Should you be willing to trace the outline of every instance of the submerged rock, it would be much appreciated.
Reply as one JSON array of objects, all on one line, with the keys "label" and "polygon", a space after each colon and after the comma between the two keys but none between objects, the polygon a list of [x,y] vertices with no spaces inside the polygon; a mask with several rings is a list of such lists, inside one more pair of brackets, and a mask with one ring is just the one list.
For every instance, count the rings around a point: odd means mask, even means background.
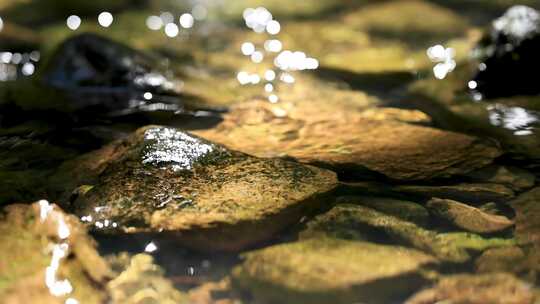
[{"label": "submerged rock", "polygon": [[164,271],[157,265],[153,261],[153,257],[146,254],[138,254],[131,257],[126,257],[129,261],[127,265],[122,265],[124,269],[119,275],[108,283],[107,287],[111,295],[112,303],[123,304],[176,304],[189,303],[186,297],[173,287],[173,283],[164,278]]},{"label": "submerged rock", "polygon": [[476,271],[482,273],[505,272],[516,274],[525,279],[532,282],[537,282],[540,271],[540,246],[533,246],[526,248],[522,248],[515,246],[512,247],[506,247],[489,249],[482,253],[482,255],[476,259],[475,264]]},{"label": "submerged rock", "polygon": [[435,215],[439,218],[447,221],[464,230],[477,233],[492,233],[505,230],[513,226],[513,222],[504,216],[490,214],[486,213],[479,209],[453,200],[433,198],[426,204],[431,213]]},{"label": "submerged rock", "polygon": [[429,220],[429,213],[426,208],[419,204],[414,202],[383,197],[367,196],[343,196],[336,199],[336,203],[343,203],[356,204],[368,207],[383,213],[394,216],[403,220],[412,222],[418,225],[422,226],[427,224]]},{"label": "submerged rock", "polygon": [[497,184],[484,184],[462,183],[461,184],[451,185],[428,186],[424,185],[402,185],[391,188],[392,190],[398,193],[404,193],[421,197],[429,198],[434,197],[463,201],[470,203],[481,204],[491,202],[495,202],[500,203],[508,201],[514,197],[514,193],[512,190],[505,186]]},{"label": "submerged rock", "polygon": [[[311,210],[324,206],[323,196],[335,187],[337,183],[334,172],[278,159],[260,159],[225,148],[176,129],[156,126],[140,129],[124,140],[111,144],[92,156],[108,155],[108,160],[83,156],[82,162],[100,164],[99,170],[86,172],[90,174],[99,174],[96,184],[76,200],[70,208],[78,215],[92,224],[93,229],[109,233],[129,233],[157,234],[177,239],[187,246],[203,250],[237,250],[271,237],[280,230],[297,221]],[[102,151],[115,151],[109,155]]]},{"label": "submerged rock", "polygon": [[[489,164],[501,153],[495,144],[465,135],[389,120],[371,119],[364,114],[344,110],[311,112],[311,115],[301,116],[296,114],[308,105],[290,106],[285,104],[262,106],[253,102],[242,107],[237,107],[227,114],[223,122],[213,129],[195,132],[200,136],[220,143],[237,150],[259,156],[289,156],[301,162],[328,167],[350,178],[375,172],[396,180],[424,180],[436,178],[443,178],[466,173]],[[263,120],[252,121],[245,113],[250,110],[250,106],[267,113]]]},{"label": "submerged rock", "polygon": [[515,236],[521,244],[540,244],[540,221],[538,220],[540,217],[540,188],[535,188],[522,194],[515,199],[510,204],[516,213],[515,222],[516,227],[515,230]]},{"label": "submerged rock", "polygon": [[446,185],[414,185],[409,184],[399,185],[392,185],[376,182],[354,182],[342,182],[340,192],[348,195],[352,194],[359,195],[367,194],[377,196],[389,195],[402,198],[403,197],[408,198],[413,197],[419,199],[429,199],[434,197],[464,201],[477,205],[482,205],[493,202],[500,203],[506,202],[515,196],[514,191],[503,185],[495,184],[480,184],[466,183]]},{"label": "submerged rock", "polygon": [[245,254],[245,261],[232,271],[232,283],[237,289],[249,291],[257,303],[352,303],[356,302],[383,303],[398,301],[429,281],[423,273],[423,267],[437,262],[434,258],[419,251],[402,247],[380,245],[364,242],[322,238],[277,245]]},{"label": "submerged rock", "polygon": [[471,233],[440,233],[422,228],[415,224],[362,206],[347,204],[342,204],[336,206],[328,212],[315,218],[307,224],[306,229],[300,233],[300,237],[304,239],[317,238],[323,236],[346,239],[377,239],[381,237],[380,233],[393,240],[417,248],[433,255],[443,261],[462,263],[467,261],[471,258],[470,253],[482,251],[488,248],[512,245],[514,241],[496,238],[487,239]]},{"label": "submerged rock", "polygon": [[540,66],[540,59],[538,55],[540,51],[540,12],[530,7],[518,5],[508,9],[504,15],[494,21],[489,34],[481,41],[477,51],[482,62],[473,80],[476,84],[471,88],[486,98],[492,98],[517,95],[534,95],[539,94],[540,90],[534,77],[530,76],[535,74]]},{"label": "submerged rock", "polygon": [[464,274],[449,276],[444,278],[436,285],[430,289],[425,290],[418,293],[405,302],[407,304],[433,304],[440,303],[465,304],[482,304],[486,303],[499,304],[533,304],[537,299],[531,285],[518,279],[511,274],[503,273],[495,273],[497,274],[477,275],[472,275]]},{"label": "submerged rock", "polygon": [[94,242],[86,233],[84,228],[75,217],[65,214],[56,206],[44,201],[40,201],[31,205],[11,205],[5,208],[5,213],[0,215],[0,241],[4,249],[0,253],[0,297],[5,304],[25,303],[67,303],[69,298],[86,303],[104,303],[107,297],[104,287],[108,280],[112,277],[112,273],[108,265],[97,253]]},{"label": "submerged rock", "polygon": [[536,177],[531,173],[525,170],[516,167],[496,166],[490,166],[470,173],[466,176],[476,182],[487,183],[492,183],[505,185],[516,191],[521,191],[534,187]]}]

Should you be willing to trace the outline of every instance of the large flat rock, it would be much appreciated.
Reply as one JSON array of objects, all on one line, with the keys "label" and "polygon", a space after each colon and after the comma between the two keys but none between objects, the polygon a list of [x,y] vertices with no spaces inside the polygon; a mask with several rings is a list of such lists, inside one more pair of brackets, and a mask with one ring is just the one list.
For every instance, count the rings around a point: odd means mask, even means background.
[{"label": "large flat rock", "polygon": [[407,123],[400,118],[411,116],[411,111],[395,110],[395,114],[381,117],[376,111],[368,111],[360,112],[338,106],[332,110],[328,107],[309,111],[304,109],[310,106],[302,103],[291,104],[285,103],[276,105],[253,102],[237,106],[225,116],[224,121],[215,128],[196,132],[200,136],[240,151],[262,157],[275,156],[289,156],[301,162],[330,168],[348,176],[353,177],[370,172],[375,172],[397,180],[424,180],[449,177],[458,174],[464,174],[489,164],[501,153],[497,146],[493,143],[465,135]]},{"label": "large flat rock", "polygon": [[[110,156],[106,161],[87,156],[82,158],[78,168],[91,167],[90,173],[101,172],[92,188],[82,192],[70,208],[95,230],[115,234],[156,234],[177,239],[187,246],[203,250],[237,250],[271,237],[277,232],[294,223],[312,210],[325,206],[324,196],[337,185],[335,173],[326,170],[278,159],[261,159],[230,150],[176,129],[161,127],[147,127],[139,130],[124,140],[113,144],[92,155],[97,156]],[[79,177],[83,180],[93,180],[89,177],[85,178]]]}]

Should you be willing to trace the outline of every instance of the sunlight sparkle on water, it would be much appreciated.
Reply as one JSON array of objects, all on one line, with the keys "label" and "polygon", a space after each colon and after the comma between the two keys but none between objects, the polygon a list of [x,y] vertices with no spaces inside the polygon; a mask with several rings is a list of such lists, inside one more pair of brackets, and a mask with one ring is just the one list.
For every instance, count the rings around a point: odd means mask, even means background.
[{"label": "sunlight sparkle on water", "polygon": [[[240,71],[237,75],[237,79],[241,85],[250,85],[259,84],[262,76],[267,82],[264,86],[264,91],[267,95],[270,102],[274,103],[278,102],[279,98],[275,92],[277,89],[273,82],[277,80],[288,84],[292,84],[296,81],[294,77],[290,72],[307,70],[313,70],[319,68],[319,63],[317,59],[309,57],[303,52],[299,51],[283,50],[283,45],[281,41],[277,39],[266,39],[261,50],[251,42],[245,42],[241,45],[240,49],[243,55],[250,56],[250,60],[256,64],[268,61],[274,65],[278,71],[270,70],[266,70],[263,75],[254,74],[244,71]],[[264,7],[248,8],[244,10],[243,16],[246,26],[255,32],[260,34],[265,33],[269,35],[278,35],[281,31],[281,24],[276,20],[274,20],[272,14]]]},{"label": "sunlight sparkle on water", "polygon": [[106,28],[108,27],[112,24],[114,19],[112,14],[108,12],[103,12],[98,15],[98,22],[101,26]]},{"label": "sunlight sparkle on water", "polygon": [[162,19],[158,16],[153,15],[146,18],[146,25],[150,30],[154,30],[155,31],[159,30],[163,27],[163,23]]},{"label": "sunlight sparkle on water", "polygon": [[445,78],[451,72],[455,69],[456,65],[456,61],[454,60],[455,54],[455,50],[451,48],[446,48],[441,45],[436,45],[427,49],[427,55],[433,63],[437,63],[433,68],[433,73],[436,78],[441,80]]},{"label": "sunlight sparkle on water", "polygon": [[148,243],[145,247],[144,251],[148,253],[150,253],[155,252],[158,248],[154,242],[149,242],[151,243]]},{"label": "sunlight sparkle on water", "polygon": [[180,16],[179,21],[180,25],[184,28],[192,28],[194,23],[194,18],[191,14],[187,13],[185,13]]},{"label": "sunlight sparkle on water", "polygon": [[67,27],[72,30],[77,30],[81,24],[81,19],[79,16],[75,15],[72,15],[68,17],[66,21]]},{"label": "sunlight sparkle on water", "polygon": [[179,30],[178,26],[174,23],[167,23],[165,27],[165,33],[168,37],[173,38],[179,35]]}]

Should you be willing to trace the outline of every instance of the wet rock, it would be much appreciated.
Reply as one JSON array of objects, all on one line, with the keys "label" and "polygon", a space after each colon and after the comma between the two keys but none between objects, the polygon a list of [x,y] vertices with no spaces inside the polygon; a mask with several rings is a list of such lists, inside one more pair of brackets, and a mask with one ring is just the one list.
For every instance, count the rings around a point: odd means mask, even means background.
[{"label": "wet rock", "polygon": [[533,77],[529,76],[534,74],[540,65],[538,54],[540,50],[540,12],[530,7],[518,5],[508,9],[503,16],[494,20],[489,34],[481,41],[477,51],[481,61],[477,72],[473,79],[476,83],[474,90],[486,98],[492,98],[517,95],[536,95],[540,92]]},{"label": "wet rock", "polygon": [[[151,126],[140,129],[126,139],[112,144],[94,155],[110,155],[109,159],[102,163],[97,184],[77,199],[70,208],[78,215],[90,221],[94,229],[105,233],[152,234],[157,233],[161,236],[176,238],[187,246],[202,250],[237,250],[271,237],[280,230],[297,221],[311,210],[324,206],[324,196],[336,186],[336,178],[333,172],[278,159],[260,159],[230,150],[173,128]],[[103,160],[95,159],[97,164]]]},{"label": "wet rock", "polygon": [[411,246],[431,254],[443,261],[461,263],[465,262],[471,258],[470,253],[479,252],[492,247],[508,246],[515,243],[511,240],[493,238],[487,239],[471,233],[440,233],[422,228],[415,224],[362,206],[346,204],[342,204],[335,207],[328,212],[315,218],[306,225],[306,229],[300,233],[301,239],[324,236],[346,239],[370,240],[379,237],[381,232],[392,240]]},{"label": "wet rock", "polygon": [[127,258],[128,262],[123,268],[122,272],[115,278],[108,283],[107,287],[110,293],[112,299],[112,303],[141,304],[156,304],[167,303],[174,304],[189,303],[184,295],[174,288],[173,284],[164,277],[164,272],[158,265],[154,264],[152,256],[145,254],[138,254]]},{"label": "wet rock", "polygon": [[[396,180],[421,180],[447,177],[458,174],[463,174],[491,163],[500,153],[499,149],[491,143],[460,134],[393,121],[370,119],[351,111],[319,112],[307,117],[295,116],[300,110],[293,105],[289,108],[283,105],[266,105],[264,109],[260,104],[251,103],[246,105],[243,109],[233,110],[227,114],[224,121],[213,129],[196,132],[200,136],[238,150],[258,156],[288,156],[303,162],[330,168],[341,173],[349,178],[375,172]],[[251,106],[267,113],[264,120],[247,122],[246,110]],[[330,118],[339,114],[341,118],[336,120]]]},{"label": "wet rock", "polygon": [[450,185],[440,185],[436,186],[432,185],[392,185],[378,182],[354,181],[349,182],[341,182],[340,193],[349,195],[352,194],[380,196],[390,195],[401,198],[408,198],[412,197],[420,199],[429,199],[434,197],[464,201],[474,204],[483,205],[491,202],[502,203],[514,198],[514,192],[506,186],[495,184],[479,184],[465,183]]},{"label": "wet rock", "polygon": [[418,293],[405,302],[408,304],[432,304],[446,302],[457,304],[480,304],[487,303],[500,304],[504,303],[527,304],[531,304],[535,303],[536,297],[530,285],[507,273],[495,273],[497,274],[477,275],[471,275],[465,274],[449,276],[444,278],[436,285],[430,289],[425,290]]},{"label": "wet rock", "polygon": [[104,303],[107,297],[104,286],[113,275],[108,265],[97,253],[94,241],[87,235],[85,230],[76,217],[63,213],[56,205],[51,205],[46,201],[40,201],[31,205],[11,205],[5,208],[5,212],[0,217],[0,243],[10,250],[1,250],[0,259],[0,293],[3,303],[63,303],[70,298],[87,303]]},{"label": "wet rock", "polygon": [[510,204],[516,213],[515,222],[515,235],[518,241],[522,244],[526,244],[531,243],[536,244],[540,244],[540,221],[538,221],[540,214],[540,204],[538,203],[540,200],[540,188],[535,188],[522,194],[515,199]]},{"label": "wet rock", "polygon": [[45,68],[42,80],[46,84],[63,91],[73,102],[72,108],[83,109],[94,108],[96,113],[127,114],[133,111],[143,111],[162,110],[177,111],[182,109],[182,104],[172,80],[159,70],[156,60],[116,42],[94,34],[82,34],[68,39],[60,46]]},{"label": "wet rock", "polygon": [[426,204],[431,213],[443,220],[445,220],[451,223],[457,227],[467,231],[478,233],[492,233],[505,230],[513,226],[513,222],[504,216],[488,214],[479,209],[456,201],[445,199],[433,198]]},{"label": "wet rock", "polygon": [[336,203],[357,204],[362,205],[386,214],[394,216],[403,220],[412,222],[422,226],[427,224],[429,220],[429,212],[421,205],[413,202],[383,197],[361,196],[343,196],[336,199]]},{"label": "wet rock", "polygon": [[479,204],[491,202],[495,202],[500,203],[508,201],[514,197],[514,192],[506,186],[495,184],[477,184],[461,183],[463,184],[434,186],[414,185],[405,185],[393,187],[392,190],[399,193],[404,193],[427,198],[435,197],[454,200],[463,201],[470,203]]},{"label": "wet rock", "polygon": [[0,94],[3,113],[15,109],[25,112],[48,110],[57,115],[68,114],[66,119],[76,117],[77,123],[102,121],[114,117],[131,115],[140,119],[166,119],[177,114],[208,116],[218,116],[217,112],[197,112],[204,107],[197,104],[196,98],[179,94],[180,82],[172,76],[172,72],[166,70],[159,61],[164,59],[156,58],[104,37],[94,34],[87,33],[67,38],[46,61],[45,65],[36,78],[10,84],[0,88]]},{"label": "wet rock", "polygon": [[502,184],[507,186],[516,191],[522,191],[533,187],[535,183],[535,176],[531,173],[525,170],[516,167],[494,166],[490,166],[470,173],[466,176],[476,182]]},{"label": "wet rock", "polygon": [[361,301],[369,301],[369,303],[386,303],[396,301],[422,285],[428,279],[423,275],[422,267],[437,262],[434,258],[418,251],[396,246],[386,246],[363,242],[321,238],[279,245],[244,254],[245,261],[232,272],[233,287],[249,291],[257,302],[270,303],[351,303]]}]

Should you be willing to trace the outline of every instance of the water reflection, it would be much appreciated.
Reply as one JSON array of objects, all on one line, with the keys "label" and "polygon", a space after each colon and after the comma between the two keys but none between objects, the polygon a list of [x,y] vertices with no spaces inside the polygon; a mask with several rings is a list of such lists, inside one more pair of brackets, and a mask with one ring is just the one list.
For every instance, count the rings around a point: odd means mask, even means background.
[{"label": "water reflection", "polygon": [[534,112],[521,107],[512,107],[499,104],[489,105],[487,109],[489,113],[489,120],[492,125],[501,127],[513,131],[514,135],[519,136],[532,135],[534,130],[535,125],[540,121],[540,113]]},{"label": "water reflection", "polygon": [[17,79],[22,76],[30,76],[35,73],[36,65],[35,65],[40,59],[40,55],[39,51],[33,51],[29,53],[21,53],[6,51],[0,53],[0,81],[12,81]]},{"label": "water reflection", "polygon": [[[62,260],[65,260],[69,254],[70,247],[68,238],[71,234],[69,227],[66,223],[63,214],[55,211],[53,206],[46,200],[42,200],[38,202],[40,209],[40,219],[41,223],[47,223],[47,225],[56,225],[58,242],[51,245],[51,249],[52,255],[51,260],[45,271],[45,284],[52,296],[59,297],[63,297],[67,296],[73,292],[73,287],[71,283],[68,279],[58,279],[58,273]],[[64,303],[69,304],[75,304],[79,303],[75,298],[67,298]]]},{"label": "water reflection", "polygon": [[436,45],[427,49],[427,55],[432,62],[437,64],[433,67],[433,71],[434,75],[437,79],[444,79],[451,72],[455,69],[456,65],[456,61],[454,60],[455,54],[455,50],[452,48],[446,48],[441,45]]},{"label": "water reflection", "polygon": [[[294,71],[313,70],[318,68],[319,64],[318,60],[307,56],[305,52],[297,51],[283,50],[283,43],[278,39],[267,39],[263,44],[262,48],[258,48],[254,43],[248,41],[241,44],[240,50],[243,55],[248,56],[253,63],[262,63],[266,58],[280,71],[278,75],[273,69],[266,70],[263,75],[241,71],[237,75],[237,79],[241,85],[255,85],[260,83],[262,78],[267,81],[264,85],[264,91],[270,103],[276,103],[280,100],[278,96],[275,92],[276,86],[273,82],[277,80],[287,84],[293,84],[295,80],[294,76],[289,73]],[[265,33],[269,35],[276,35],[280,33],[281,29],[281,24],[276,20],[274,20],[272,14],[264,7],[248,8],[243,11],[243,16],[246,26],[255,32],[260,34]]]}]

